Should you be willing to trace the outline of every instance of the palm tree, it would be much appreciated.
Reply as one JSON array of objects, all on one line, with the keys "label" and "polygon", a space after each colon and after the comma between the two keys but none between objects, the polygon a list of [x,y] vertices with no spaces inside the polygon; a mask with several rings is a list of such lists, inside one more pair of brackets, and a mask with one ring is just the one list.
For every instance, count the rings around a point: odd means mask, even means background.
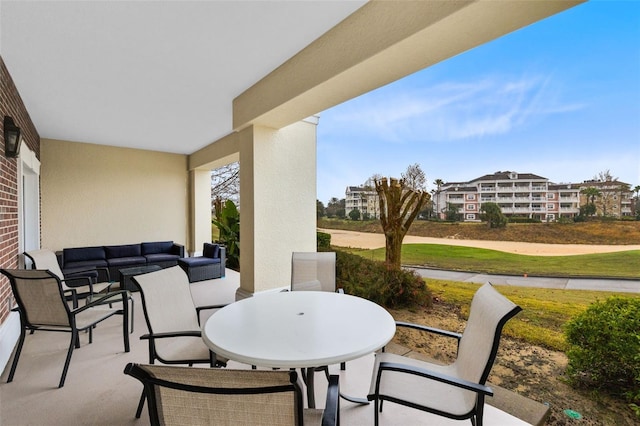
[{"label": "palm tree", "polygon": [[596,213],[595,198],[600,196],[602,194],[601,193],[597,188],[593,187],[588,187],[583,189],[582,188],[581,193],[586,196],[587,202],[588,204],[590,200],[592,216]]},{"label": "palm tree", "polygon": [[440,200],[439,202],[440,194],[439,196],[442,185],[446,182],[439,178],[434,180],[433,184],[436,185],[436,189],[434,194],[435,196],[435,209],[433,210],[439,210],[434,212],[437,216],[438,219],[440,219],[440,210],[442,210],[440,207]]}]

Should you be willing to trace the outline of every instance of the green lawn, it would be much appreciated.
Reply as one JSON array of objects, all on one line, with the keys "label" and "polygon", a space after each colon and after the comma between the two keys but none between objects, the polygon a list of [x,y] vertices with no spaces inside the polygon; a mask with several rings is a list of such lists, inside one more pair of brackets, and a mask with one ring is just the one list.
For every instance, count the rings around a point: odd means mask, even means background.
[{"label": "green lawn", "polygon": [[[564,324],[573,317],[587,309],[589,305],[597,301],[603,301],[613,295],[629,297],[640,297],[638,294],[604,292],[600,291],[586,291],[547,289],[510,286],[495,286],[500,292],[515,303],[522,307],[523,311],[507,323],[504,329],[504,334],[538,345],[561,351],[566,351],[566,345],[564,333]],[[451,305],[460,306],[463,316],[467,318],[470,302],[479,285],[475,284],[441,280],[426,279],[426,283],[431,292],[443,302]]]},{"label": "green lawn", "polygon": [[[561,256],[534,256],[514,254],[493,250],[456,246],[429,244],[404,244],[402,250],[402,264],[407,265],[425,266],[447,270],[468,271],[497,274],[543,276],[621,278],[640,278],[640,250],[600,254]],[[372,250],[348,250],[354,253],[365,257],[377,260],[384,260],[385,252],[384,248]]]}]

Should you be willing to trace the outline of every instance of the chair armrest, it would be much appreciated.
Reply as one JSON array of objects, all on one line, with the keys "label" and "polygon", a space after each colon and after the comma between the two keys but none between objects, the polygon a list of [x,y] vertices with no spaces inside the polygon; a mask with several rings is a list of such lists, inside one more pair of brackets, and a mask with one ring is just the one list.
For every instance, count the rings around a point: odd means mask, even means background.
[{"label": "chair armrest", "polygon": [[454,386],[481,394],[493,396],[493,391],[490,387],[465,380],[460,378],[413,366],[397,363],[381,362],[378,371],[378,376],[376,379],[376,393],[379,393],[379,384],[381,377],[383,371],[391,371],[410,374],[419,376]]},{"label": "chair armrest", "polygon": [[96,271],[98,271],[98,282],[110,282],[112,281],[110,275],[110,273],[108,267],[95,267]]},{"label": "chair armrest", "polygon": [[128,292],[124,290],[110,292],[98,298],[93,299],[80,308],[75,309],[71,311],[74,315],[92,307],[100,305],[107,300],[112,298],[117,295],[122,295],[122,301],[126,308],[128,301]]},{"label": "chair armrest", "polygon": [[141,340],[150,340],[163,338],[186,337],[201,337],[201,331],[185,331],[167,332],[163,333],[145,334],[140,337]]},{"label": "chair armrest", "polygon": [[457,339],[459,341],[463,335],[461,333],[457,333],[449,331],[426,326],[417,324],[396,321],[396,326],[401,327],[409,328],[425,332],[428,332],[448,337]]},{"label": "chair armrest", "polygon": [[65,272],[65,280],[74,280],[84,278],[92,278],[85,275],[88,273],[95,273],[96,277],[96,282],[111,282],[110,275],[108,268],[104,267],[93,267],[88,269],[80,270],[75,270],[72,272]]},{"label": "chair armrest", "polygon": [[171,254],[177,255],[181,258],[184,258],[185,256],[185,252],[184,245],[173,243],[172,247],[171,248]]},{"label": "chair armrest", "polygon": [[327,392],[325,408],[323,413],[321,425],[324,426],[334,426],[339,424],[339,375],[330,375]]},{"label": "chair armrest", "polygon": [[84,276],[80,276],[76,277],[73,277],[69,278],[61,279],[61,281],[66,283],[68,287],[79,287],[87,285],[92,286],[93,282],[94,281],[90,278],[92,277]]},{"label": "chair armrest", "polygon": [[223,277],[225,276],[226,262],[226,248],[224,245],[220,245],[219,249],[219,253],[221,264],[220,262],[222,278]]},{"label": "chair armrest", "polygon": [[196,307],[196,311],[198,314],[203,310],[215,309],[219,309],[224,307],[228,305],[229,304],[219,304],[217,305],[205,305]]},{"label": "chair armrest", "polygon": [[224,307],[228,305],[226,304],[221,304],[217,305],[207,305],[196,307],[196,311],[198,323],[200,324],[200,312],[204,310],[219,309]]},{"label": "chair armrest", "polygon": [[64,282],[70,288],[64,291],[66,292],[70,292],[74,298],[77,293],[76,288],[84,286],[89,286],[89,293],[94,294],[93,287],[93,280],[89,277],[75,277],[77,278],[66,279],[62,279],[61,282]]}]

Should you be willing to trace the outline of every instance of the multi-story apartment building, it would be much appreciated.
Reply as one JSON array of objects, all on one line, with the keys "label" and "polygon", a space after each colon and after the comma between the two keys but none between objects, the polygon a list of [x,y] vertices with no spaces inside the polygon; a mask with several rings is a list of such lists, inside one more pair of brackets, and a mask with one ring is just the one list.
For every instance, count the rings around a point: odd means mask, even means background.
[{"label": "multi-story apartment building", "polygon": [[[629,184],[617,181],[588,180],[581,183],[552,183],[546,178],[533,174],[508,171],[499,171],[492,174],[485,175],[467,182],[447,182],[440,186],[440,190],[433,191],[432,198],[434,213],[444,220],[446,211],[452,206],[456,209],[460,218],[465,221],[480,221],[480,208],[483,203],[492,202],[499,205],[504,215],[511,217],[519,217],[535,219],[543,221],[555,221],[561,218],[572,218],[580,214],[580,207],[589,201],[582,190],[591,187],[596,188],[600,195],[595,199],[596,215],[613,217],[632,216],[634,211],[634,198]],[[348,217],[350,211],[356,209],[372,218],[379,218],[379,198],[374,188],[365,185],[346,187],[346,213]]]},{"label": "multi-story apartment building", "polygon": [[[630,185],[616,180],[605,181],[597,180],[587,180],[580,184],[581,189],[592,188],[596,188],[599,194],[595,199],[596,215],[601,216],[609,216],[613,217],[630,216],[634,216],[634,202],[633,193],[630,189]],[[581,206],[590,201],[586,194],[581,193]]]},{"label": "multi-story apartment building", "polygon": [[601,194],[596,201],[597,214],[618,217],[633,214],[632,200],[633,196],[628,184],[616,181],[603,182],[599,181],[586,181],[582,183],[569,183],[557,184],[549,182],[547,178],[532,174],[507,171],[499,172],[477,178],[468,182],[447,182],[433,195],[434,211],[442,217],[450,204],[456,208],[464,221],[480,221],[479,211],[482,203],[491,202],[498,204],[505,215],[531,218],[546,221],[554,221],[562,217],[572,218],[580,214],[580,206],[586,203],[582,190],[588,187],[596,187]]},{"label": "multi-story apartment building", "polygon": [[377,193],[373,187],[369,186],[350,186],[346,188],[345,195],[345,213],[348,218],[351,211],[356,209],[360,211],[361,217],[379,218],[379,198]]}]

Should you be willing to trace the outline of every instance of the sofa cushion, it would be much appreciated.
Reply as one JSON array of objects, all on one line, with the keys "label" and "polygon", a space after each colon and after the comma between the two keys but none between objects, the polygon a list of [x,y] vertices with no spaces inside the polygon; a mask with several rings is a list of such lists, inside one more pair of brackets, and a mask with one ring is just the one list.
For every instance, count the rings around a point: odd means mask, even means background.
[{"label": "sofa cushion", "polygon": [[77,262],[93,260],[106,260],[106,255],[105,251],[103,247],[84,247],[82,248],[67,248],[63,249],[63,258],[65,263],[64,267],[67,267],[68,263],[73,262]]},{"label": "sofa cushion", "polygon": [[154,254],[147,254],[143,256],[147,259],[148,264],[149,263],[158,262],[177,261],[180,257],[180,256],[172,254],[162,253],[158,253]]},{"label": "sofa cushion", "polygon": [[185,266],[194,267],[220,263],[220,259],[214,259],[206,257],[202,257],[198,256],[199,257],[182,258],[178,260],[178,264]]},{"label": "sofa cushion", "polygon": [[220,255],[220,249],[218,244],[204,243],[203,250],[203,256],[205,257],[219,259]]},{"label": "sofa cushion", "polygon": [[131,256],[129,257],[125,257],[111,258],[107,260],[109,266],[117,266],[138,265],[146,265],[146,258],[142,256]]},{"label": "sofa cushion", "polygon": [[171,253],[173,245],[174,245],[173,241],[161,241],[159,242],[147,242],[141,244],[142,250],[142,255],[154,254],[163,253]]},{"label": "sofa cushion", "polygon": [[[129,245],[124,245],[106,246],[104,247],[107,259],[120,258],[141,256],[141,248],[140,244],[131,244]],[[144,257],[142,262],[145,262]]]}]

